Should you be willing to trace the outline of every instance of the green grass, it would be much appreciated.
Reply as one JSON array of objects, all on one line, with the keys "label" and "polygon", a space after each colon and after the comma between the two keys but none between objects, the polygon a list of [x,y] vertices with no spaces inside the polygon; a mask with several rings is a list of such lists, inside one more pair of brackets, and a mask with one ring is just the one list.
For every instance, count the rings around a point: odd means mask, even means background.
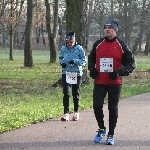
[{"label": "green grass", "polygon": [[[9,61],[9,54],[2,51],[0,51],[0,103],[0,133],[11,130],[49,119],[55,118],[61,116],[63,112],[62,99],[62,88],[58,87],[54,88],[52,86],[57,80],[61,78],[61,68],[58,63],[54,64],[49,64],[49,51],[33,51],[33,55],[34,67],[30,68],[24,68],[23,64],[24,60],[23,55],[23,51],[17,51],[15,50],[13,54],[14,61]],[[142,79],[124,78],[123,81],[124,82],[121,95],[121,98],[127,97],[142,93],[149,92],[150,83],[149,79]],[[90,84],[81,86],[81,94],[80,111],[92,107],[92,100],[93,82],[90,78]],[[136,57],[137,65],[136,70],[146,71],[150,69],[149,57]],[[73,108],[72,97],[70,100],[70,113],[73,112]],[[107,102],[107,99],[104,101]]]},{"label": "green grass", "polygon": [[149,56],[141,57],[143,56],[139,57],[135,57],[136,63],[137,65],[136,70],[145,71],[150,71],[150,57]]}]

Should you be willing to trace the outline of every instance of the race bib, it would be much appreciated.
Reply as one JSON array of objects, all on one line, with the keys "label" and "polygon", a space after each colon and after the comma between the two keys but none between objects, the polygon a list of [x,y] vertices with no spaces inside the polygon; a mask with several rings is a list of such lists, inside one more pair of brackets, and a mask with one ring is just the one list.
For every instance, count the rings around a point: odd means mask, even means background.
[{"label": "race bib", "polygon": [[77,84],[77,72],[66,72],[66,82],[70,84]]},{"label": "race bib", "polygon": [[100,72],[113,72],[113,58],[100,58],[100,65],[99,63],[100,68]]}]

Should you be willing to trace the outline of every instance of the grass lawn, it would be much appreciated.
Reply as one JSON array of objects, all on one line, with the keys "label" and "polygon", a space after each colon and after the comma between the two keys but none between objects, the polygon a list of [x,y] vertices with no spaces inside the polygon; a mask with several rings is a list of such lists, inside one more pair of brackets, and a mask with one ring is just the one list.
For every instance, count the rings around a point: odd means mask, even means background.
[{"label": "grass lawn", "polygon": [[[55,118],[60,116],[63,114],[62,97],[62,88],[58,87],[54,88],[52,86],[57,80],[61,78],[61,68],[58,63],[54,64],[49,64],[49,51],[41,51],[33,50],[33,57],[34,67],[30,68],[24,68],[23,64],[24,62],[23,51],[19,50],[14,50],[13,55],[14,61],[9,61],[9,54],[7,51],[6,53],[0,50],[0,103],[0,133],[11,130],[15,129],[45,120]],[[127,97],[142,93],[149,92],[149,88],[150,84],[149,78],[132,78],[124,78],[123,81],[124,82],[122,91],[121,98]],[[92,100],[93,82],[90,78],[90,83],[86,85],[85,84],[81,86],[81,95],[80,110],[83,110],[92,107]],[[136,57],[137,65],[136,71],[148,71],[150,68],[150,61],[149,57]],[[72,98],[70,98],[70,113],[73,112],[73,107]]]}]

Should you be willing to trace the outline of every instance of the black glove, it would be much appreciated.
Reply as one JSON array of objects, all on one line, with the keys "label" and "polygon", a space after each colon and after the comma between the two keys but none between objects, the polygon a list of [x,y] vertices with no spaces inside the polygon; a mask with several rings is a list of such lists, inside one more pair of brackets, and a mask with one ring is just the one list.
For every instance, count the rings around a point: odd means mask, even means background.
[{"label": "black glove", "polygon": [[116,80],[118,78],[119,74],[119,72],[117,71],[112,71],[114,72],[110,72],[109,75],[109,79],[114,80]]},{"label": "black glove", "polygon": [[68,62],[70,63],[68,64],[74,65],[74,63],[75,65],[74,60],[72,60]]},{"label": "black glove", "polygon": [[133,71],[129,71],[130,69],[131,68],[126,68],[124,67],[118,70],[117,71],[119,76],[127,76]]},{"label": "black glove", "polygon": [[90,77],[92,77],[92,79],[95,79],[98,75],[99,74],[97,70],[95,69],[97,68],[93,68],[91,69],[90,70]]},{"label": "black glove", "polygon": [[63,63],[61,64],[62,68],[65,68],[67,66],[65,65],[67,64]]}]

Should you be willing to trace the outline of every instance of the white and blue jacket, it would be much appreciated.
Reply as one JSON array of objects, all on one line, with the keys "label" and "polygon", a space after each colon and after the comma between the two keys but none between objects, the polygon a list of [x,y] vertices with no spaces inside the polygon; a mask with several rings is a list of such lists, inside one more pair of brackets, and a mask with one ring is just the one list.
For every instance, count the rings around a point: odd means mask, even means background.
[{"label": "white and blue jacket", "polygon": [[[84,51],[82,47],[83,46],[81,46],[77,44],[75,44],[75,46],[73,48],[69,49],[66,45],[62,46],[60,51],[59,54],[59,60],[60,66],[63,62],[64,64],[65,62],[66,66],[65,68],[62,68],[62,74],[66,74],[66,70],[68,72],[77,72],[77,76],[82,76],[83,72],[83,68],[86,64],[86,56]],[[69,60],[70,62],[71,60],[75,60],[74,61],[75,64],[73,65],[69,64]]]}]

